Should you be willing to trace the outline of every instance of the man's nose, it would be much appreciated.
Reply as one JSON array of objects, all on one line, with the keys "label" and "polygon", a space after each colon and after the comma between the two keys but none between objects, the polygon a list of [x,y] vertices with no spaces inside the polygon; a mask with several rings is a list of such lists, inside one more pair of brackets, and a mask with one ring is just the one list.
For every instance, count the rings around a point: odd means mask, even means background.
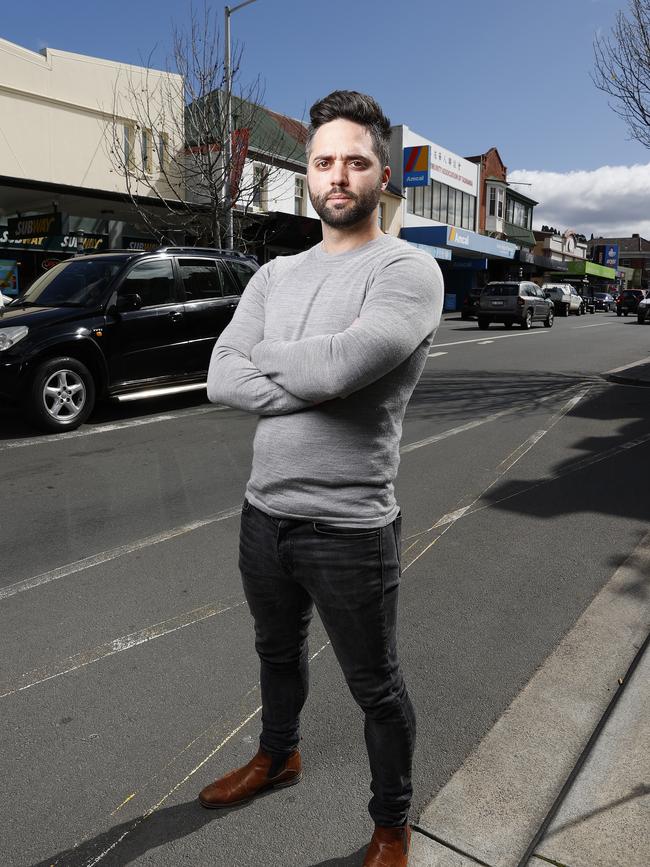
[{"label": "man's nose", "polygon": [[335,160],[331,177],[330,179],[332,186],[348,186],[348,176],[347,167],[344,161]]}]

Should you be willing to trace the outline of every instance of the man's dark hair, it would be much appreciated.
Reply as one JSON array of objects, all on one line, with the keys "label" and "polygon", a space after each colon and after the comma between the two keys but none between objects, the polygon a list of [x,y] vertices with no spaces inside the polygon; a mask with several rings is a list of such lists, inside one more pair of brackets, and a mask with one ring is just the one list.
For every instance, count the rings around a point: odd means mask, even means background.
[{"label": "man's dark hair", "polygon": [[374,98],[355,91],[337,90],[313,104],[310,110],[310,123],[306,145],[307,154],[309,153],[316,130],[323,125],[337,119],[345,119],[366,127],[372,138],[374,150],[382,168],[389,164],[390,121]]}]

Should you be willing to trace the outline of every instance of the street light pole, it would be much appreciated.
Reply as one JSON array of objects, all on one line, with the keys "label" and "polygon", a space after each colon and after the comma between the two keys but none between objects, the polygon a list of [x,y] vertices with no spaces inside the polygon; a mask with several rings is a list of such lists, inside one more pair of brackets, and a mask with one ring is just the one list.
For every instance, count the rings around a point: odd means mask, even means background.
[{"label": "street light pole", "polygon": [[226,138],[224,150],[225,155],[224,176],[225,174],[224,197],[226,212],[226,249],[233,249],[233,223],[231,191],[231,168],[232,150],[231,146],[232,128],[232,104],[231,100],[232,84],[231,55],[230,20],[232,14],[242,8],[257,1],[255,0],[246,0],[234,7],[224,6],[224,13],[225,52],[224,59],[224,73],[226,93]]}]

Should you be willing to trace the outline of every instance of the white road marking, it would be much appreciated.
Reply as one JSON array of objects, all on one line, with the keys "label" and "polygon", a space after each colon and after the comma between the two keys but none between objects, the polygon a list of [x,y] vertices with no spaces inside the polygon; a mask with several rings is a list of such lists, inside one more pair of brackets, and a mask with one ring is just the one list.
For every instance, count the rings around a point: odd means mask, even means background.
[{"label": "white road marking", "polygon": [[[416,442],[405,445],[400,448],[400,454],[405,454],[415,450],[438,442],[455,435],[462,433],[520,410],[520,406],[508,408],[478,419],[468,422],[464,424]],[[567,389],[562,392],[546,396],[530,405],[535,406],[563,396],[567,393]]]},{"label": "white road marking", "polygon": [[[544,328],[529,330],[523,330],[519,332],[497,335],[489,339],[494,340],[519,337],[545,334],[549,334],[551,330]],[[480,338],[440,344],[433,344],[430,348],[434,348],[460,345],[483,342],[486,338]]]},{"label": "white road marking", "polygon": [[600,322],[587,325],[573,326],[573,330],[584,328],[588,328],[597,327],[605,325],[609,325],[618,324],[615,322],[608,321],[604,322]]},{"label": "white road marking", "polygon": [[535,432],[529,437],[498,465],[495,477],[479,494],[472,502],[444,515],[430,528],[417,534],[417,541],[411,545],[407,551],[420,541],[425,541],[426,536],[440,527],[446,528],[431,540],[402,570],[404,572],[419,559],[459,520],[465,516],[480,511],[480,508],[474,508],[491,488],[526,454],[570,411],[585,397],[592,387],[588,386],[570,398],[549,420],[545,428]]},{"label": "white road marking", "polygon": [[635,362],[604,372],[604,375],[609,374],[613,374],[626,371],[635,367],[646,364],[650,363],[650,356],[649,356]]},{"label": "white road marking", "polygon": [[[160,799],[151,807],[134,821],[121,835],[118,839],[100,853],[92,861],[87,861],[84,867],[93,867],[120,844],[126,837],[157,810],[180,788],[185,784],[239,732],[261,712],[263,705],[259,705],[243,720],[213,749]],[[328,641],[310,657],[309,662],[313,661],[331,642]],[[133,800],[132,794],[125,801]]]},{"label": "white road marking", "polygon": [[488,345],[493,343],[494,341],[494,339],[485,339],[487,340],[482,340],[478,341],[478,345]]},{"label": "white road marking", "polygon": [[189,416],[206,414],[225,410],[229,407],[218,405],[204,407],[199,407],[188,410],[169,413],[94,426],[86,426],[74,431],[21,439],[0,441],[0,451],[50,443],[79,438],[135,427],[139,427],[159,422],[172,421]]},{"label": "white road marking", "polygon": [[236,516],[241,513],[241,507],[235,507],[196,521],[111,549],[90,556],[33,577],[9,585],[0,589],[0,601],[17,594],[102,564],[152,545],[158,544],[201,528]]},{"label": "white road marking", "polygon": [[432,358],[442,356],[443,356],[449,353],[445,352],[437,352],[433,353],[429,353],[428,358]]},{"label": "white road marking", "polygon": [[0,699],[10,696],[89,665],[107,657],[126,651],[155,639],[160,638],[214,616],[221,614],[245,604],[245,599],[229,605],[218,603],[211,604],[180,614],[175,617],[76,654],[65,659],[56,661],[40,668],[23,673],[14,684],[4,684],[0,689],[5,689],[0,694]]}]

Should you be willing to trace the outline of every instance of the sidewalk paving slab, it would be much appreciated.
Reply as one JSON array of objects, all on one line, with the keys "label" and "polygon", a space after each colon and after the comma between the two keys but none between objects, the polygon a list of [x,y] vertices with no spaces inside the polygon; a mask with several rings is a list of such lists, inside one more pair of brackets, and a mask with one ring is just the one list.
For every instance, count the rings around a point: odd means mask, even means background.
[{"label": "sidewalk paving slab", "polygon": [[472,860],[455,852],[424,835],[414,831],[412,835],[408,863],[408,867],[477,867],[476,861]]},{"label": "sidewalk paving slab", "polygon": [[[514,867],[519,863],[578,759],[648,631],[650,624],[650,537],[649,533],[603,588],[570,631],[477,747],[424,811],[417,825],[469,856],[495,867]],[[426,853],[418,854],[423,865],[431,863],[445,867],[457,867],[457,853],[441,846],[433,851],[438,861],[426,862]],[[607,867],[633,867],[610,858]],[[640,782],[633,774],[631,786]],[[603,851],[608,841],[600,840]]]},{"label": "sidewalk paving slab", "polygon": [[[646,650],[586,762],[575,781],[548,831],[536,848],[536,854],[572,867],[646,867],[650,862],[650,689],[650,651]],[[545,862],[536,858],[530,863],[541,867]]]}]

